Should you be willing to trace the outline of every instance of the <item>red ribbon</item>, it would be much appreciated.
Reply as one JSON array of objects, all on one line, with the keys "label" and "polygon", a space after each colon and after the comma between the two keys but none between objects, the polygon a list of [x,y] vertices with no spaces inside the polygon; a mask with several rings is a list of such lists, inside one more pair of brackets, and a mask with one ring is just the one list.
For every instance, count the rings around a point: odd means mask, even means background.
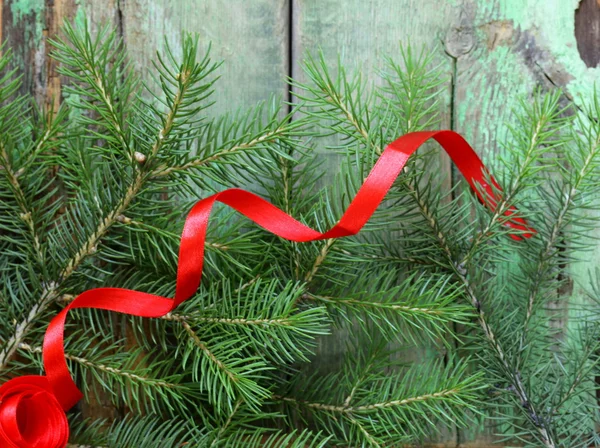
[{"label": "red ribbon", "polygon": [[0,387],[0,440],[2,448],[52,448],[65,447],[68,441],[69,429],[66,414],[50,388],[47,378],[40,376],[25,376],[11,380]]},{"label": "red ribbon", "polygon": [[[71,376],[65,359],[64,344],[64,327],[68,311],[77,308],[93,308],[149,318],[163,317],[195,293],[200,284],[204,259],[205,238],[210,215],[214,202],[221,202],[233,208],[270,232],[290,241],[304,242],[349,236],[358,233],[382,201],[411,155],[427,140],[433,138],[443,147],[460,170],[482,203],[492,209],[496,207],[501,189],[468,143],[457,133],[447,130],[433,132],[418,132],[407,134],[388,145],[339,222],[327,232],[321,233],[306,226],[263,199],[249,192],[239,189],[229,189],[199,201],[188,214],[181,239],[175,298],[169,298],[136,291],[117,288],[101,288],[89,290],[81,294],[54,318],[47,329],[43,346],[43,355],[46,377],[25,377],[13,379],[0,387],[0,440],[3,446],[26,448],[63,448],[67,442],[69,431],[65,411],[71,408],[83,397]],[[504,215],[508,218],[505,224],[520,232],[511,235],[514,239],[528,238],[535,233],[522,218],[515,216],[516,209],[510,207]]]}]

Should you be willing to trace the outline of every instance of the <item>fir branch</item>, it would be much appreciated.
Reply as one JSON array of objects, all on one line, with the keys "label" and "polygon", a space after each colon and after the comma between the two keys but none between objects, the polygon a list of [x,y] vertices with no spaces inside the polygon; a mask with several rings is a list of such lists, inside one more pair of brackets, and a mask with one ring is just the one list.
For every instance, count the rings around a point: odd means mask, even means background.
[{"label": "fir branch", "polygon": [[[310,58],[305,70],[316,86],[298,85],[300,89],[312,93],[316,97],[300,96],[302,100],[316,104],[321,107],[315,114],[324,114],[329,118],[340,121],[337,115],[347,122],[347,127],[336,126],[334,130],[341,132],[349,138],[360,143],[371,150],[377,155],[381,155],[383,150],[368,130],[369,117],[366,103],[360,109],[357,105],[360,101],[362,93],[360,82],[351,83],[346,80],[345,73],[341,67],[336,84],[329,75],[326,61],[322,53],[318,63]],[[523,410],[541,438],[547,448],[555,448],[556,444],[544,421],[532,406],[527,392],[518,372],[509,362],[504,350],[486,318],[480,301],[476,296],[466,275],[465,266],[460,264],[434,212],[427,203],[426,197],[422,194],[417,180],[412,176],[400,177],[402,184],[414,201],[425,221],[431,229],[439,247],[452,268],[455,275],[462,285],[472,305],[477,313],[478,320],[486,338],[494,350],[499,360],[508,373],[521,403],[526,403]],[[406,132],[419,130],[419,120],[412,120],[410,114],[400,117],[406,123],[412,126],[406,126]],[[411,101],[414,96],[408,85],[407,98]],[[360,110],[363,116],[357,116],[355,110]],[[405,62],[409,67],[413,67],[409,60]]]},{"label": "fir branch", "polygon": [[43,151],[48,150],[47,145],[55,139],[61,137],[61,133],[63,130],[64,123],[68,115],[68,109],[65,107],[59,107],[58,111],[55,111],[53,107],[46,112],[45,116],[40,117],[45,126],[45,128],[35,144],[34,148],[26,155],[26,159],[21,163],[21,167],[14,174],[17,178],[25,175]]},{"label": "fir branch", "polygon": [[[183,381],[184,375],[172,372],[174,361],[172,357],[162,358],[156,350],[145,353],[141,348],[132,348],[127,353],[115,352],[114,345],[122,345],[122,341],[116,341],[113,346],[108,343],[114,341],[114,334],[104,335],[92,330],[94,337],[89,337],[88,333],[76,331],[68,335],[67,344],[76,355],[66,352],[65,357],[74,373],[81,381],[83,393],[87,398],[92,394],[98,395],[100,391],[111,398],[115,405],[125,405],[142,413],[146,412],[161,413],[166,411],[173,415],[184,411],[192,400],[197,400],[198,396],[189,383]],[[16,367],[22,366],[22,359],[25,359],[42,369],[42,347],[23,343],[19,347],[20,360],[15,362]]]},{"label": "fir branch", "polygon": [[[107,212],[96,228],[91,231],[86,239],[80,243],[55,280],[47,283],[46,290],[24,319],[16,325],[14,333],[8,340],[0,354],[0,370],[5,369],[12,358],[18,346],[26,336],[32,323],[37,321],[49,306],[59,297],[61,289],[87,258],[97,252],[100,242],[114,224],[123,218],[127,210],[155,172],[150,163],[140,166],[135,164],[133,178],[121,198],[117,199],[113,208]],[[83,53],[75,52],[69,44],[61,41],[55,42],[59,50],[55,55],[59,60],[89,72],[83,76],[72,70],[68,70],[64,73],[91,85],[100,96],[108,112],[109,125],[113,127],[121,140],[126,141],[120,116],[117,115],[111,101],[112,96],[108,94],[104,84],[107,81],[94,70],[90,71],[88,65],[97,66],[88,47],[93,44],[87,41],[83,43],[89,37],[83,37],[74,29],[68,27],[67,34],[75,48],[79,48]],[[163,126],[156,132],[150,155],[152,159],[157,156],[176,127],[183,105],[190,101],[187,92],[197,90],[196,85],[205,77],[201,71],[207,66],[204,60],[199,64],[191,54],[189,47],[187,63],[177,77],[177,89],[170,107],[161,121]],[[298,125],[277,127],[275,131],[269,131],[245,143],[241,142],[229,149],[216,154],[203,160],[202,164],[218,161],[221,156],[249,150],[265,142],[278,138],[291,129],[295,129]],[[187,44],[195,51],[194,40],[188,40]],[[119,55],[116,62],[122,61],[125,56]],[[109,37],[108,44],[113,41]]]},{"label": "fir branch", "polygon": [[164,420],[151,415],[142,417],[127,415],[120,421],[112,423],[107,430],[97,423],[91,425],[87,428],[74,428],[79,430],[75,438],[79,446],[88,447],[150,448],[177,447],[193,446],[199,448],[207,446],[206,434],[200,429],[194,426],[190,419]]},{"label": "fir branch", "polygon": [[443,308],[425,307],[418,307],[407,305],[402,305],[390,303],[369,301],[365,300],[360,300],[348,298],[339,298],[311,295],[306,294],[303,298],[319,301],[326,303],[332,303],[359,308],[367,308],[384,309],[414,315],[437,316],[444,315],[447,311]]},{"label": "fir branch", "polygon": [[329,252],[333,246],[335,242],[335,238],[330,238],[325,241],[320,250],[311,268],[304,278],[305,282],[309,283],[313,280],[319,269],[325,260]]},{"label": "fir branch", "polygon": [[52,283],[43,292],[38,303],[32,306],[27,316],[20,322],[15,325],[14,330],[10,338],[3,343],[4,348],[0,352],[0,371],[5,370],[16,353],[20,345],[27,335],[30,328],[50,305],[58,298],[57,289]]},{"label": "fir branch", "polygon": [[350,422],[357,427],[364,436],[369,444],[374,447],[377,448],[383,448],[381,444],[378,443],[376,439],[357,419],[350,415],[350,416],[347,417]]},{"label": "fir branch", "polygon": [[189,323],[185,320],[178,320],[187,333],[189,337],[193,342],[210,360],[214,365],[228,377],[233,382],[237,382],[237,377],[235,373],[222,361],[210,351],[204,342],[202,342],[196,333],[191,327]]},{"label": "fir branch", "polygon": [[211,443],[210,448],[212,448],[218,445],[222,437],[226,432],[232,423],[234,417],[238,411],[243,400],[238,400],[233,408],[229,414],[226,421],[219,429],[217,434]]},{"label": "fir branch", "polygon": [[144,180],[142,173],[138,172],[133,181],[129,186],[124,195],[118,202],[118,203],[106,216],[75,253],[71,259],[67,262],[65,267],[59,277],[59,282],[64,283],[78,268],[84,259],[96,252],[98,243],[114,223],[118,222],[119,217],[123,215],[143,186]]},{"label": "fir branch", "polygon": [[[575,347],[566,347],[575,353],[580,352],[579,357],[573,364],[575,364],[574,368],[569,372],[569,379],[566,385],[566,390],[553,404],[553,408],[548,415],[558,415],[563,409],[567,403],[578,395],[595,395],[596,389],[585,387],[582,391],[581,388],[584,384],[597,369],[600,362],[598,358],[598,354],[600,347],[600,341],[598,338],[598,328],[593,328],[588,338],[590,342],[584,340],[578,342],[582,343],[583,348]],[[570,409],[566,409],[566,413],[570,413]],[[591,409],[586,412],[593,412]]]},{"label": "fir branch", "polygon": [[298,286],[290,283],[281,290],[278,281],[263,282],[258,280],[233,290],[229,281],[223,281],[221,285],[215,285],[199,297],[182,305],[180,314],[166,315],[167,320],[178,322],[186,332],[182,336],[188,340],[183,356],[184,363],[191,358],[194,368],[191,375],[201,378],[203,386],[210,394],[210,401],[222,408],[232,407],[232,400],[242,398],[249,406],[254,407],[268,396],[268,392],[260,383],[264,374],[273,368],[275,363],[282,365],[297,360],[307,360],[307,353],[314,345],[314,336],[327,333],[327,321],[324,307],[315,307],[300,311],[294,309],[295,298],[303,293]]},{"label": "fir branch", "polygon": [[242,344],[247,344],[258,356],[271,362],[283,364],[300,360],[308,360],[307,356],[315,345],[314,337],[329,333],[329,320],[325,307],[317,306],[298,310],[295,305],[304,291],[302,287],[290,282],[282,288],[276,279],[269,281],[257,280],[250,285],[232,292],[230,283],[226,281],[218,288],[212,288],[208,295],[208,301],[204,302],[201,309],[197,310],[198,305],[192,302],[182,307],[182,311],[191,310],[187,314],[195,326],[202,329],[207,338],[220,336],[224,331],[237,336]]},{"label": "fir branch", "polygon": [[438,423],[463,424],[467,409],[474,410],[478,399],[476,392],[480,386],[480,375],[470,376],[465,374],[465,364],[451,362],[443,368],[439,363],[424,365],[415,365],[407,369],[398,369],[398,361],[390,360],[391,353],[383,349],[384,338],[368,348],[356,347],[359,351],[347,355],[344,367],[338,372],[327,375],[317,372],[293,386],[294,393],[277,394],[274,399],[299,410],[314,422],[332,428],[335,440],[350,446],[370,445],[374,442],[383,446],[407,442],[427,433],[415,422],[420,421],[432,430]]},{"label": "fir branch", "polygon": [[[35,226],[33,218],[33,211],[29,206],[25,193],[18,179],[18,174],[12,168],[4,143],[0,141],[0,168],[2,168],[10,184],[14,190],[14,196],[21,210],[21,219],[26,225],[30,233],[30,236],[32,241],[37,263],[41,266],[45,260],[41,249],[41,238]],[[2,364],[2,357],[0,354],[0,367]]]},{"label": "fir branch", "polygon": [[235,448],[241,446],[252,448],[262,448],[266,447],[273,448],[325,448],[329,439],[318,433],[314,433],[308,430],[301,431],[297,430],[291,430],[290,432],[280,431],[273,431],[267,428],[261,428],[241,429],[222,440],[222,447]]},{"label": "fir branch", "polygon": [[142,185],[142,177],[138,176],[134,182],[130,186],[121,202],[101,221],[99,225],[68,262],[56,281],[48,283],[46,288],[37,303],[33,306],[25,319],[18,323],[12,336],[4,345],[4,349],[0,353],[0,371],[5,369],[16,351],[19,345],[27,335],[31,324],[37,321],[50,305],[60,296],[59,292],[63,285],[76,270],[84,259],[96,252],[98,243],[111,226],[117,221],[117,217],[123,214],[141,187]]},{"label": "fir branch", "polygon": [[[20,157],[29,150],[29,136],[26,137],[30,120],[26,115],[29,109],[25,104],[26,98],[18,95],[17,91],[21,85],[20,77],[16,75],[16,69],[9,69],[12,59],[12,54],[10,50],[4,51],[4,44],[0,48],[0,71],[2,75],[0,79],[0,173],[7,179],[9,187],[12,191],[12,198],[17,204],[20,219],[27,227],[32,244],[34,257],[39,269],[44,265],[44,255],[42,251],[40,229],[36,227],[35,214],[27,189],[18,178],[23,174],[24,165],[17,169],[11,156]],[[56,126],[49,126],[48,130],[33,150],[44,149],[46,135],[50,136],[56,130]],[[0,354],[0,365],[2,364]]]},{"label": "fir branch", "polygon": [[[144,222],[132,219],[124,215],[119,215],[115,220],[121,224],[130,225],[142,229],[168,236],[174,243],[179,243],[181,237],[179,234],[165,230]],[[231,247],[227,245],[215,242],[205,241],[205,246],[211,249],[222,251],[227,251],[231,249]]]},{"label": "fir branch", "polygon": [[130,135],[125,123],[125,114],[131,103],[130,99],[135,89],[132,72],[127,61],[123,42],[107,25],[99,31],[95,39],[89,35],[87,20],[82,27],[73,27],[68,21],[63,28],[66,40],[58,39],[50,41],[56,50],[51,54],[60,64],[58,68],[59,73],[79,83],[67,86],[66,91],[85,98],[89,98],[90,102],[83,100],[83,106],[88,106],[99,115],[99,119],[81,117],[82,121],[95,125],[104,126],[111,134],[129,160],[133,161],[133,149],[130,143]]},{"label": "fir branch", "polygon": [[[340,72],[338,76],[337,83],[330,77],[324,55],[322,54],[317,62],[310,56],[306,68],[306,72],[315,84],[314,88],[304,84],[294,84],[297,88],[316,94],[316,99],[297,93],[298,97],[309,104],[314,103],[318,104],[323,103],[331,108],[325,111],[323,107],[315,115],[323,113],[329,118],[339,122],[336,112],[349,124],[348,128],[332,127],[337,131],[342,133],[352,140],[359,142],[379,156],[383,153],[383,147],[377,142],[381,134],[371,135],[368,127],[370,120],[368,109],[368,100],[360,107],[363,93],[360,78],[352,82],[347,81],[343,69],[339,67]],[[448,246],[446,239],[435,216],[421,192],[418,184],[413,177],[407,176],[399,179],[418,206],[421,213],[434,231],[436,236],[440,242],[440,246],[445,250]],[[422,122],[408,113],[404,118],[406,123],[404,132],[413,132],[421,129]],[[326,255],[331,245],[325,242],[315,263],[322,264],[323,253]],[[416,113],[419,109],[411,105],[406,107],[409,113]],[[409,101],[417,102],[417,95],[407,95]],[[405,56],[405,61],[408,65],[411,53],[410,50]],[[409,168],[405,167],[403,171],[407,172]],[[356,91],[356,98],[351,95]],[[363,114],[361,116],[357,115],[357,111]],[[428,59],[421,63],[426,64]],[[445,252],[448,256],[452,254]],[[428,98],[431,94],[426,94]],[[342,89],[347,95],[343,94]]]},{"label": "fir branch", "polygon": [[292,324],[292,320],[288,318],[274,319],[251,319],[235,318],[237,319],[222,318],[198,317],[194,320],[201,323],[216,323],[229,325],[258,326],[281,326],[288,327]]},{"label": "fir branch", "polygon": [[[174,389],[179,388],[180,385],[148,377],[141,376],[131,371],[120,369],[92,361],[83,357],[66,353],[65,358],[86,367],[110,374],[123,377],[131,381],[147,385],[153,387],[158,387]],[[42,347],[40,346],[34,347],[25,343],[20,343],[18,348],[32,354],[42,354]]]},{"label": "fir branch", "polygon": [[377,360],[376,355],[378,354],[373,353],[371,357],[367,361],[362,369],[362,374],[358,375],[354,383],[350,392],[344,401],[343,404],[344,407],[350,407],[352,403],[354,396],[358,392],[359,388],[362,384],[368,380],[369,375],[376,366]]},{"label": "fir branch", "polygon": [[477,313],[480,326],[488,342],[494,351],[506,373],[521,404],[521,409],[529,420],[534,426],[538,432],[543,443],[549,448],[556,448],[556,443],[553,437],[540,413],[536,410],[519,372],[511,365],[503,347],[486,319],[484,310],[481,303],[475,294],[465,274],[464,268],[455,265],[455,272],[463,285],[466,293]]},{"label": "fir branch", "polygon": [[403,274],[393,269],[379,274],[368,272],[356,275],[350,290],[345,286],[334,287],[329,291],[325,291],[328,295],[305,294],[307,300],[325,305],[340,318],[357,323],[366,335],[371,335],[374,326],[389,340],[396,339],[419,346],[426,337],[435,345],[445,343],[448,329],[452,324],[469,325],[472,314],[468,305],[455,303],[462,294],[461,290],[452,284],[452,276],[426,276],[416,273],[398,282],[398,277]]},{"label": "fir branch", "polygon": [[[47,289],[39,300],[31,309],[27,317],[17,325],[14,333],[0,354],[0,371],[5,369],[20,343],[27,334],[30,324],[38,319],[59,295],[59,291],[86,258],[95,253],[100,240],[125,212],[142,189],[148,177],[145,168],[136,166],[133,179],[122,197],[118,199],[113,209],[108,212],[98,225],[80,245],[79,248],[65,264],[57,279],[48,283]],[[59,41],[55,42],[59,51],[55,55],[59,60],[77,67],[83,65],[83,69],[91,70],[91,78],[84,76],[83,79],[97,88],[102,98],[106,100],[104,104],[109,111],[109,119],[121,140],[123,127],[115,113],[109,96],[105,95],[106,91],[103,79],[95,70],[98,65],[91,48],[88,34],[82,36],[67,24],[66,31],[72,45],[80,50],[75,51],[66,43]],[[172,105],[165,118],[163,127],[157,132],[152,157],[161,149],[161,142],[168,137],[173,128],[173,121],[178,111],[180,101]],[[191,86],[184,78],[176,97],[180,99]],[[64,72],[78,79],[82,77],[72,70]],[[109,38],[105,46],[111,44],[113,38]],[[122,56],[118,56],[117,60],[122,60]],[[197,70],[196,66],[189,69]]]},{"label": "fir branch", "polygon": [[273,142],[297,126],[287,126],[283,125],[272,131],[267,132],[247,142],[240,143],[214,153],[204,158],[196,158],[180,166],[161,167],[157,168],[150,176],[158,178],[168,176],[177,172],[183,172],[206,165],[212,162],[216,162],[220,161],[224,158],[241,153],[253,149],[262,144]]},{"label": "fir branch", "polygon": [[309,402],[289,397],[273,396],[273,399],[300,405],[306,407],[329,412],[346,414],[363,413],[381,409],[396,407],[401,407],[417,403],[429,401],[434,401],[440,398],[456,396],[461,392],[457,389],[448,389],[424,395],[377,403],[362,406],[338,405],[334,405],[315,402]]},{"label": "fir branch", "polygon": [[257,356],[244,359],[238,358],[238,354],[245,347],[232,341],[213,339],[212,343],[215,348],[211,349],[198,335],[188,322],[184,320],[179,322],[184,330],[189,341],[183,356],[183,364],[185,368],[189,359],[193,366],[192,374],[196,381],[200,382],[201,390],[208,394],[210,402],[216,406],[218,410],[229,409],[233,407],[231,400],[241,399],[251,407],[258,409],[260,402],[269,396],[269,392],[257,382],[262,378],[262,373],[269,368]]},{"label": "fir branch", "polygon": [[508,152],[514,160],[504,162],[511,170],[511,177],[507,186],[503,189],[501,198],[495,206],[484,227],[477,234],[460,264],[467,265],[484,243],[495,236],[493,230],[499,226],[504,225],[510,218],[510,214],[507,218],[507,212],[517,204],[517,198],[525,190],[532,187],[532,177],[545,166],[541,156],[565,142],[556,136],[569,121],[562,117],[566,110],[559,108],[560,91],[540,98],[537,93],[532,104],[521,103],[521,111],[528,117],[530,122],[521,121],[521,126],[517,129],[512,130],[515,147],[524,147],[525,149],[518,152],[514,149],[508,149],[513,145],[507,146]]},{"label": "fir branch", "polygon": [[575,172],[574,178],[569,179],[569,184],[566,185],[567,192],[562,196],[563,204],[556,215],[544,248],[538,258],[539,260],[535,277],[537,280],[532,287],[529,293],[528,305],[524,327],[528,327],[533,313],[534,301],[538,293],[541,286],[541,281],[547,277],[549,266],[548,262],[551,254],[556,248],[559,237],[567,224],[567,217],[575,205],[576,198],[580,193],[580,188],[584,182],[588,182],[589,175],[597,168],[600,157],[600,127],[595,136],[590,143],[590,146],[581,165]]}]

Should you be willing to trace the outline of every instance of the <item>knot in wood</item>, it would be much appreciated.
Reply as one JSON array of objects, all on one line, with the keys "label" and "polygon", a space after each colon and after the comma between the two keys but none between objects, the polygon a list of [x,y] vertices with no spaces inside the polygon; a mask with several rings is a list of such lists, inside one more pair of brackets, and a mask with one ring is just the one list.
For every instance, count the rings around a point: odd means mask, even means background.
[{"label": "knot in wood", "polygon": [[445,51],[454,58],[458,58],[468,53],[473,49],[475,42],[474,32],[472,28],[468,27],[464,27],[455,27],[450,29],[446,36],[445,43]]}]

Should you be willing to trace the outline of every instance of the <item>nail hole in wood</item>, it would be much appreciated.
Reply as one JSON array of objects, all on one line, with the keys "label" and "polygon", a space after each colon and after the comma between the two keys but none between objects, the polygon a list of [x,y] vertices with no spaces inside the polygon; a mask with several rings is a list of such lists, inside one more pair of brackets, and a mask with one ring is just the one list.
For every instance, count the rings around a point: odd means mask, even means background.
[{"label": "nail hole in wood", "polygon": [[575,34],[578,50],[582,59],[588,67],[595,67],[599,65],[600,61],[600,0],[581,0],[578,8],[575,13]]}]

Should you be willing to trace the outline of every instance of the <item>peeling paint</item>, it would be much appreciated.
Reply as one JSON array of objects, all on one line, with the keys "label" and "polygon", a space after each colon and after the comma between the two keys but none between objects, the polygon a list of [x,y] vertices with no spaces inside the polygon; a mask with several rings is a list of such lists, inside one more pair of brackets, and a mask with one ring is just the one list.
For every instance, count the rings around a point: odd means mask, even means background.
[{"label": "peeling paint", "polygon": [[477,0],[478,8],[478,20],[511,20],[515,26],[523,30],[535,30],[539,41],[547,50],[547,60],[543,62],[547,66],[554,64],[568,69],[568,76],[563,76],[561,81],[566,81],[565,87],[576,103],[580,105],[592,95],[594,84],[600,80],[600,68],[588,68],[582,60],[577,49],[577,44],[575,38],[575,12],[579,4],[579,0],[550,0],[542,3],[536,0],[503,0],[499,2],[492,2],[485,0]]},{"label": "peeling paint", "polygon": [[44,0],[15,0],[10,5],[13,18],[13,24],[16,24],[24,19],[25,16],[33,14],[36,20],[40,17],[44,10]]},{"label": "peeling paint", "polygon": [[82,5],[82,0],[76,0],[75,3],[76,7],[76,11],[75,15],[73,19],[74,24],[77,26],[83,27],[85,22],[86,17],[85,8],[83,4]]},{"label": "peeling paint", "polygon": [[495,21],[485,24],[481,27],[482,31],[487,35],[487,44],[488,50],[494,50],[497,46],[514,44],[515,31],[513,22],[509,20],[502,20],[498,21]]},{"label": "peeling paint", "polygon": [[[30,30],[29,26],[25,29],[27,34],[31,30],[32,35],[25,35],[25,41],[30,42],[35,45],[38,45],[43,36],[44,22],[44,16],[45,4],[44,0],[16,0],[10,4],[13,21],[13,26],[15,26],[19,23],[24,21],[30,15],[33,26]],[[29,40],[33,38],[33,42]]]}]

